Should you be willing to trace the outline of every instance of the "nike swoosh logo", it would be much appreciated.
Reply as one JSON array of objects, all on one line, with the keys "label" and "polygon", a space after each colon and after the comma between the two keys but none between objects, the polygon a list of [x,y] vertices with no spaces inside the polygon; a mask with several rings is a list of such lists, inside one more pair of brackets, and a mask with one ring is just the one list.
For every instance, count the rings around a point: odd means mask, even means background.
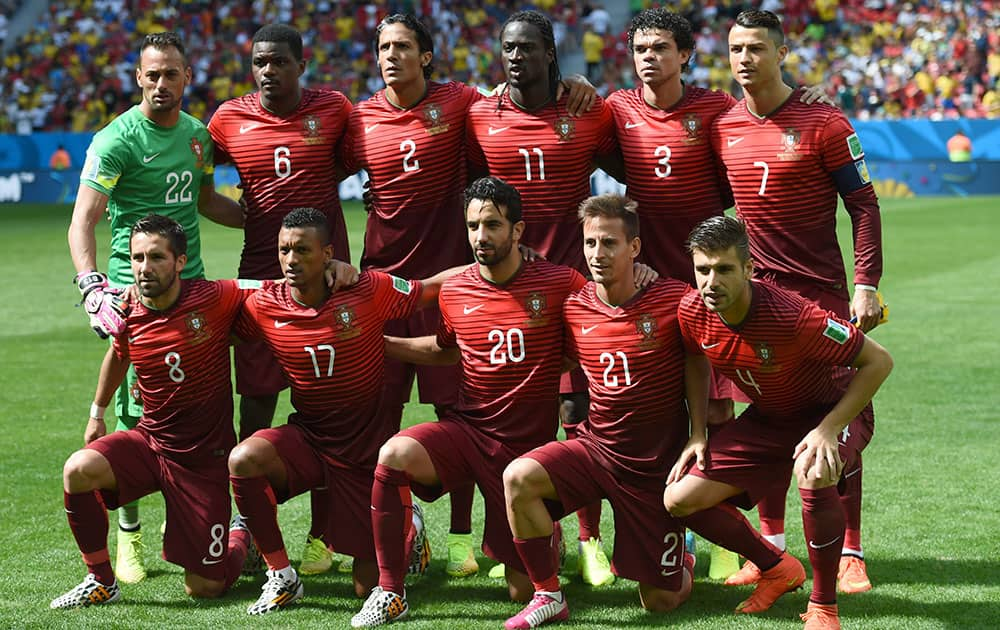
[{"label": "nike swoosh logo", "polygon": [[289,321],[281,321],[275,320],[274,322],[274,326],[276,329],[284,327],[293,322]]},{"label": "nike swoosh logo", "polygon": [[143,159],[142,157],[144,163],[148,163],[160,155],[160,153],[159,152],[149,156],[143,156]]},{"label": "nike swoosh logo", "polygon": [[830,542],[819,545],[815,544],[811,539],[809,542],[809,546],[813,549],[819,550],[830,546],[836,543],[841,539],[840,535]]},{"label": "nike swoosh logo", "polygon": [[482,308],[485,304],[481,304],[471,307],[463,305],[463,313],[466,315],[470,314]]},{"label": "nike swoosh logo", "polygon": [[861,472],[862,469],[859,467],[853,471],[842,476],[845,479],[849,478]]},{"label": "nike swoosh logo", "polygon": [[141,335],[137,335],[133,337],[130,337],[128,340],[129,344],[134,343],[139,339]]},{"label": "nike swoosh logo", "polygon": [[213,565],[221,563],[224,559],[222,558],[214,560],[210,560],[204,557],[201,559],[203,565]]},{"label": "nike swoosh logo", "polygon": [[260,124],[251,124],[249,125],[241,125],[239,129],[239,133],[244,134],[258,127]]},{"label": "nike swoosh logo", "polygon": [[745,139],[745,137],[738,137],[734,138],[730,137],[731,138],[727,138],[727,147],[731,147],[737,144]]},{"label": "nike swoosh logo", "polygon": [[488,130],[488,134],[491,135],[495,135],[500,133],[510,128],[509,127],[509,126],[505,127],[497,128],[489,127]]},{"label": "nike swoosh logo", "polygon": [[581,331],[583,335],[586,335],[593,330],[598,327],[598,325],[594,325],[589,327],[583,326],[581,326]]},{"label": "nike swoosh logo", "polygon": [[625,129],[630,129],[641,126],[646,124],[645,121],[636,122],[632,122],[630,121],[625,124]]},{"label": "nike swoosh logo", "polygon": [[669,571],[670,572],[665,571],[661,571],[661,575],[664,577],[668,577],[677,573],[681,570],[679,569],[675,569],[677,570]]},{"label": "nike swoosh logo", "polygon": [[701,342],[701,348],[704,350],[710,349],[720,345],[721,342],[717,342],[713,344],[708,345],[703,342]]},{"label": "nike swoosh logo", "polygon": [[372,131],[380,125],[380,123],[376,123],[372,125],[367,125],[364,127],[365,133],[366,134],[370,133]]}]

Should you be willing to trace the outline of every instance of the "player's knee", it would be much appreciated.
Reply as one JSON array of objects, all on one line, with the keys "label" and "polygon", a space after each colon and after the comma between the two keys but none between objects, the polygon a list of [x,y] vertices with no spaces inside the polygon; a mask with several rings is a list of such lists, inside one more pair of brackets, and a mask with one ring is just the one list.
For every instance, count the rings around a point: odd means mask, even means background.
[{"label": "player's knee", "polygon": [[683,518],[693,513],[698,510],[680,493],[673,487],[669,487],[664,494],[664,505],[667,511],[675,518]]},{"label": "player's knee", "polygon": [[228,461],[230,474],[245,477],[251,477],[263,475],[263,462],[264,454],[257,443],[256,438],[250,438],[240,443],[232,449]]},{"label": "player's knee", "polygon": [[519,458],[512,461],[505,469],[503,473],[503,481],[505,494],[511,502],[516,502],[530,497],[533,477],[538,465],[536,461],[526,458]]},{"label": "player's knee", "polygon": [[224,581],[209,580],[194,576],[186,576],[185,585],[185,590],[188,596],[197,599],[208,599],[217,598],[224,594],[226,590]]},{"label": "player's knee", "polygon": [[71,493],[87,492],[99,488],[97,481],[102,471],[102,464],[107,464],[106,460],[98,453],[90,449],[81,449],[70,456],[65,463],[63,473],[64,489]]},{"label": "player's knee", "polygon": [[399,470],[405,470],[412,460],[413,455],[410,440],[394,438],[390,438],[387,442],[380,447],[378,457],[378,464]]},{"label": "player's knee", "polygon": [[684,600],[678,592],[650,588],[640,590],[642,608],[651,612],[664,613],[671,611],[677,608],[682,604]]}]

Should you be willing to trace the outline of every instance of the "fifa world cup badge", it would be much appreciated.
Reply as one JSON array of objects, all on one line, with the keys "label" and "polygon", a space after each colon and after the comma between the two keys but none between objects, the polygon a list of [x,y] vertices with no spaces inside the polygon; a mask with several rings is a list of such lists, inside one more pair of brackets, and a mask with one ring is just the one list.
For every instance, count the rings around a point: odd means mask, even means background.
[{"label": "fifa world cup badge", "polygon": [[573,138],[575,131],[575,122],[569,118],[564,116],[556,120],[554,124],[554,129],[560,141],[567,141]]}]

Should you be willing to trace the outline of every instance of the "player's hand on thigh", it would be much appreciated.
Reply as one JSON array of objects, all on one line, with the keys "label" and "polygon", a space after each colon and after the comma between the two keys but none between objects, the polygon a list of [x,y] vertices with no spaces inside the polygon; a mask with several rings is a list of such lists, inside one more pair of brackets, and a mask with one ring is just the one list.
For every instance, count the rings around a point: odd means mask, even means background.
[{"label": "player's hand on thigh", "polygon": [[843,463],[840,457],[836,434],[830,435],[818,426],[808,433],[797,445],[793,454],[795,461],[795,471],[800,484],[804,484],[810,487],[823,487],[836,483],[842,473]]},{"label": "player's hand on thigh", "polygon": [[107,432],[106,422],[103,418],[99,419],[98,418],[90,417],[85,430],[84,439],[85,445],[105,436]]},{"label": "player's hand on thigh", "polygon": [[707,445],[707,440],[702,436],[692,436],[685,447],[672,468],[667,478],[666,483],[668,485],[680,480],[691,466],[692,458],[699,469],[704,470],[706,461]]}]

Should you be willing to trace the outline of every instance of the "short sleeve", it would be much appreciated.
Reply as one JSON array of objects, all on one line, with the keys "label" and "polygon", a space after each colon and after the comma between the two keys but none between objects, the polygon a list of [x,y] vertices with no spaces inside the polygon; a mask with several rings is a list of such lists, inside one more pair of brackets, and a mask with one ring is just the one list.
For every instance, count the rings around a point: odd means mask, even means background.
[{"label": "short sleeve", "polygon": [[126,144],[117,135],[97,133],[87,150],[84,164],[81,173],[81,183],[110,197],[126,167],[128,153]]},{"label": "short sleeve", "polygon": [[860,351],[866,336],[855,326],[831,313],[811,303],[806,303],[800,316],[797,334],[804,356],[819,362],[833,365],[850,366]]}]

